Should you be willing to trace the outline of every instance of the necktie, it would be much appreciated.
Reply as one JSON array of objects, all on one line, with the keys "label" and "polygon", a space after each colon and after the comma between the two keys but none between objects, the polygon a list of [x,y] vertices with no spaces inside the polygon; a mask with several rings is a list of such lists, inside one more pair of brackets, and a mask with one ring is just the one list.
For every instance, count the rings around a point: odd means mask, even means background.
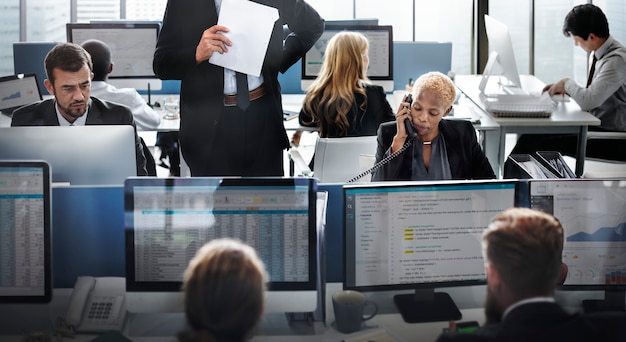
[{"label": "necktie", "polygon": [[237,99],[238,107],[243,110],[246,110],[249,105],[249,92],[248,88],[247,75],[236,71],[237,94]]},{"label": "necktie", "polygon": [[594,53],[590,70],[589,69],[589,73],[586,87],[588,88],[592,81],[593,76],[595,71],[595,67],[596,65],[597,59]]}]

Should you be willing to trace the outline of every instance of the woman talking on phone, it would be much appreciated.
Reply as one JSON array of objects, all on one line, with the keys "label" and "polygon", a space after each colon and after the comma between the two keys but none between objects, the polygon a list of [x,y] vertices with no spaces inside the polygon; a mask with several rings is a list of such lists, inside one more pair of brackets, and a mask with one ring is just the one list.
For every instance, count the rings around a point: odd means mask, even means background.
[{"label": "woman talking on phone", "polygon": [[406,96],[398,108],[395,121],[381,124],[378,130],[376,160],[377,169],[372,172],[372,181],[415,180],[435,180],[492,179],[496,178],[493,169],[477,141],[476,132],[470,121],[458,120],[441,120],[451,112],[456,93],[454,85],[447,75],[437,72],[430,72],[419,77],[414,84],[412,96]]}]

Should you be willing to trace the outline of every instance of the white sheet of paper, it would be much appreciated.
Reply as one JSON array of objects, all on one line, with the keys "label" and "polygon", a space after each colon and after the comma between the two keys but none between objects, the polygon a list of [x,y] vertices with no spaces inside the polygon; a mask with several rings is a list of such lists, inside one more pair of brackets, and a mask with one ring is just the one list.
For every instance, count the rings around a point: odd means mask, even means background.
[{"label": "white sheet of paper", "polygon": [[232,46],[228,47],[228,52],[222,54],[216,53],[211,56],[209,62],[216,65],[259,77],[275,21],[279,18],[278,9],[246,0],[229,0],[222,2],[218,20],[218,24],[227,27],[230,31],[223,34],[231,40]]}]

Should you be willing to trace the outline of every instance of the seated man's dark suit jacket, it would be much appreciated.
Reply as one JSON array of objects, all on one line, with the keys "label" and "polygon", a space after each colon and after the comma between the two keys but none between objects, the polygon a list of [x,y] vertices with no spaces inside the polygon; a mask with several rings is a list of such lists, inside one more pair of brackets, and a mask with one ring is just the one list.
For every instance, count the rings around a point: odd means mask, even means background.
[{"label": "seated man's dark suit jacket", "polygon": [[522,305],[509,312],[501,323],[486,325],[474,333],[461,334],[455,333],[447,333],[440,336],[436,342],[477,341],[547,342],[568,341],[581,341],[599,342],[626,341],[626,312],[607,312],[587,314],[569,314],[556,303],[540,302],[542,303],[530,303]]},{"label": "seated man's dark suit jacket", "polygon": [[[492,179],[496,178],[494,171],[477,141],[476,132],[472,124],[467,121],[448,120],[442,119],[439,124],[439,131],[445,142],[452,179],[460,180],[469,179]],[[410,147],[400,155],[372,173],[372,181],[397,180],[411,180],[414,149],[419,141],[416,137]],[[397,130],[396,121],[382,123],[378,130],[378,142],[376,156],[377,163],[384,158],[392,143]]]},{"label": "seated man's dark suit jacket", "polygon": [[[137,176],[147,176],[146,161],[140,139],[136,132],[136,128],[131,110],[127,107],[121,105],[91,97],[86,120],[86,125],[132,125],[135,129],[135,146],[137,165]],[[11,126],[59,126],[54,99],[49,99],[19,108],[13,113],[12,118]]]}]

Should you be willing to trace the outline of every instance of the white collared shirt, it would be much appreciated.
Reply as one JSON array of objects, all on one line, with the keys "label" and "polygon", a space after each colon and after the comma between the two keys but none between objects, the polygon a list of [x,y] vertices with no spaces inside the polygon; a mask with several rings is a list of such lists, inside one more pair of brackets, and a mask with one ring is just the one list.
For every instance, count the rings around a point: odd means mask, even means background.
[{"label": "white collared shirt", "polygon": [[547,302],[554,303],[555,301],[554,297],[531,297],[533,298],[529,298],[521,300],[508,307],[503,314],[502,319],[503,320],[509,312],[513,310],[515,308],[525,304],[534,303]]},{"label": "white collared shirt", "polygon": [[[224,68],[224,94],[237,94],[236,75],[235,71],[230,69]],[[249,90],[255,89],[262,85],[264,81],[262,74],[258,77],[251,75],[247,75],[248,85]],[[217,12],[219,17],[219,15],[222,0],[214,0],[215,2]]]},{"label": "white collared shirt", "polygon": [[58,121],[60,126],[85,126],[86,122],[87,115],[89,108],[91,100],[89,100],[86,109],[85,113],[79,117],[72,123],[71,123],[64,118],[59,110],[57,102],[55,100],[55,110],[57,115]]}]

